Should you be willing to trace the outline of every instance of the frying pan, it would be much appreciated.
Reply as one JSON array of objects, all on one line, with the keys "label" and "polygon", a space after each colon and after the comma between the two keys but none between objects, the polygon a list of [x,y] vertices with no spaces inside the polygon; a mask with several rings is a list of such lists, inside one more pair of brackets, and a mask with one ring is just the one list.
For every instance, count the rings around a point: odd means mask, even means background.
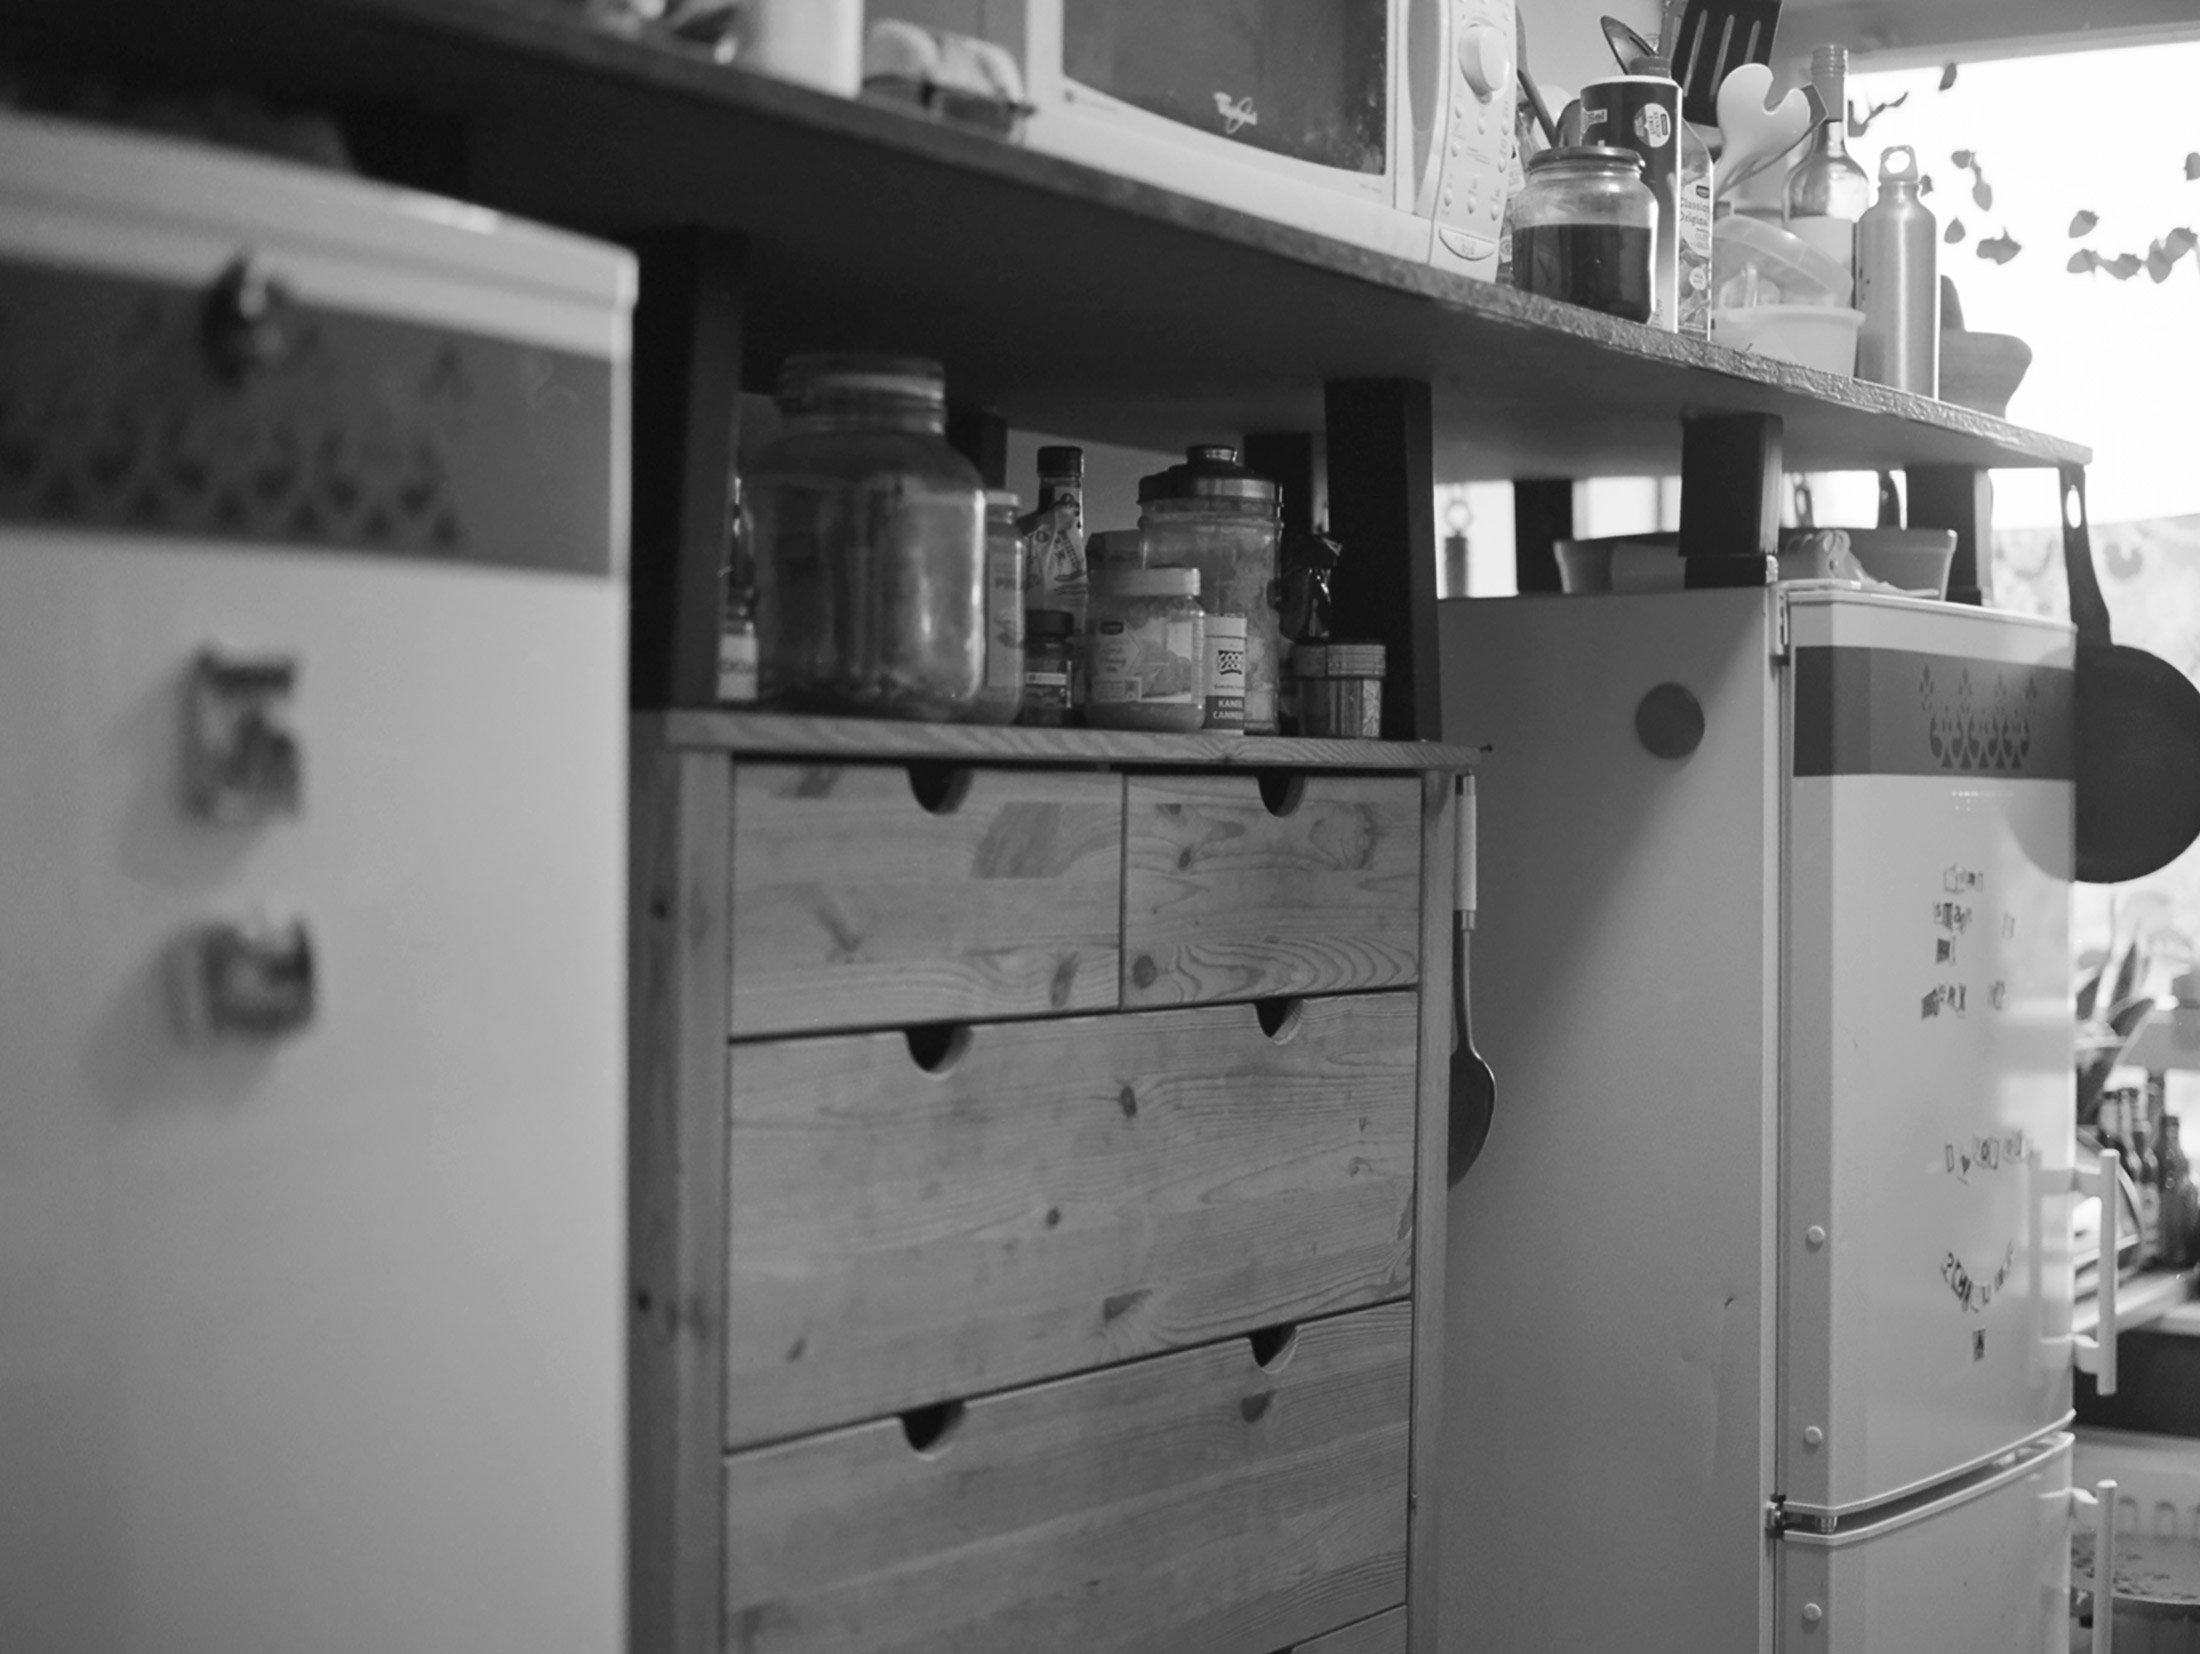
[{"label": "frying pan", "polygon": [[2076,875],[2080,882],[2110,884],[2145,877],[2178,858],[2200,835],[2200,688],[2170,663],[2146,651],[2112,642],[2109,618],[2092,559],[2082,466],[2062,467],[2065,560],[2072,618],[2077,628],[2075,703]]},{"label": "frying pan", "polygon": [[1475,777],[1468,773],[1457,780],[1456,826],[1455,923],[1452,947],[1454,1006],[1454,1044],[1449,1071],[1447,1186],[1457,1186],[1479,1157],[1487,1141],[1496,1101],[1494,1074],[1474,1046],[1470,1017],[1469,934],[1474,926],[1478,893]]}]

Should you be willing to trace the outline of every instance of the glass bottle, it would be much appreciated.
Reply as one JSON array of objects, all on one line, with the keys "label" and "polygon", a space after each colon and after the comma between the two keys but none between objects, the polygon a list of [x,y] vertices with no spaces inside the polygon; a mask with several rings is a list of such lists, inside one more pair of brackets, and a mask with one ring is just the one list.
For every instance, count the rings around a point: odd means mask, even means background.
[{"label": "glass bottle", "polygon": [[1871,205],[1871,185],[1865,172],[1846,151],[1846,47],[1824,44],[1813,51],[1810,71],[1827,115],[1809,138],[1803,157],[1787,174],[1785,215],[1788,229],[1846,268],[1853,265],[1855,226]]},{"label": "glass bottle", "polygon": [[788,710],[949,721],[970,711],[984,681],[984,492],[976,469],[945,442],[945,382],[938,364],[914,358],[822,355],[792,357],[775,391],[786,425],[749,476],[754,525],[761,696]]},{"label": "glass bottle", "polygon": [[[1087,618],[1089,573],[1084,515],[1084,456],[1081,448],[1071,445],[1041,447],[1036,455],[1039,490],[1036,509],[1018,522],[1026,543],[1025,600],[1026,610],[1065,612],[1073,618],[1073,637],[1082,637]],[[1084,664],[1080,650],[1071,649],[1069,722],[1081,716],[1085,701]]]},{"label": "glass bottle", "polygon": [[726,563],[722,571],[722,614],[718,653],[717,700],[723,706],[750,706],[758,700],[758,638],[754,615],[755,600],[753,560],[750,555],[747,510],[738,473],[730,480]]},{"label": "glass bottle", "polygon": [[2194,1186],[2192,1166],[2181,1144],[2181,1121],[2175,1114],[2164,1114],[2159,1157],[2163,1222],[2163,1261],[2173,1267],[2185,1267],[2200,1259],[2200,1190]]}]

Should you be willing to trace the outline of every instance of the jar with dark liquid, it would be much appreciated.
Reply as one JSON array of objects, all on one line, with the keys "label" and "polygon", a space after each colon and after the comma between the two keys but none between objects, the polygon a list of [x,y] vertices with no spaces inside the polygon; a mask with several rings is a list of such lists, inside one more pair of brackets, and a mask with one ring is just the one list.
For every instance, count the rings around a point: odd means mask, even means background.
[{"label": "jar with dark liquid", "polygon": [[1525,186],[1512,204],[1514,285],[1533,293],[1637,321],[1648,321],[1655,309],[1655,253],[1658,229],[1658,201],[1641,179],[1642,161],[1634,151],[1602,146],[1568,146],[1545,151],[1527,161]]}]

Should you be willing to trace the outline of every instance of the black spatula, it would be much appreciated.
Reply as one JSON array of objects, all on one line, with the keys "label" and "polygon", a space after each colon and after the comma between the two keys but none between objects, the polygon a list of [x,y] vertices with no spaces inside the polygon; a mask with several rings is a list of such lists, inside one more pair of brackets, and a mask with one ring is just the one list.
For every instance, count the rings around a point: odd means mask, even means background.
[{"label": "black spatula", "polygon": [[1745,63],[1770,64],[1781,10],[1780,0],[1687,0],[1676,38],[1663,42],[1671,59],[1673,76],[1683,86],[1683,113],[1686,120],[1704,126],[1718,125],[1717,92],[1729,72]]},{"label": "black spatula", "polygon": [[1455,893],[1455,926],[1452,950],[1454,985],[1454,1044],[1449,1071],[1447,1184],[1458,1185],[1484,1149],[1494,1111],[1495,1085],[1493,1072],[1474,1048],[1470,1022],[1469,933],[1473,928],[1477,895],[1475,778],[1470,774],[1458,779],[1455,813],[1458,834]]}]

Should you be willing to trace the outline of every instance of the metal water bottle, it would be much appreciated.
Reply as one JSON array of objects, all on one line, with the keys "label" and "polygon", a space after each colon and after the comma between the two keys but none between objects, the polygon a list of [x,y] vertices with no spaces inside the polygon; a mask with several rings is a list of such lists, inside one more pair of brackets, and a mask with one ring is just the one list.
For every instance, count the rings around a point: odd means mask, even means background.
[{"label": "metal water bottle", "polygon": [[1880,197],[1858,222],[1856,245],[1856,304],[1864,316],[1858,340],[1856,374],[1859,378],[1927,396],[1936,396],[1940,323],[1940,287],[1937,270],[1937,220],[1920,199],[1917,158],[1910,146],[1893,146],[1880,157]]}]

